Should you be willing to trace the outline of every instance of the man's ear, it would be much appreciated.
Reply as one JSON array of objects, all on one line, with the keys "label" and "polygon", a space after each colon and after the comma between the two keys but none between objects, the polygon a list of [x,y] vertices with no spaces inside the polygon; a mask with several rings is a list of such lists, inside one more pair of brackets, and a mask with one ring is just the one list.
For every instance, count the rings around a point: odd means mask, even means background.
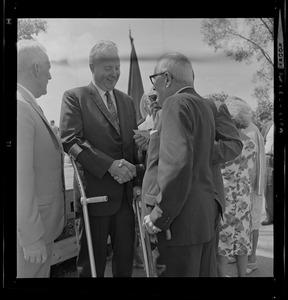
[{"label": "man's ear", "polygon": [[38,77],[40,73],[40,64],[39,63],[35,63],[34,66],[34,73],[36,77]]},{"label": "man's ear", "polygon": [[166,78],[165,83],[166,83],[166,87],[169,87],[171,85],[172,81],[172,77],[169,73],[165,73]]}]

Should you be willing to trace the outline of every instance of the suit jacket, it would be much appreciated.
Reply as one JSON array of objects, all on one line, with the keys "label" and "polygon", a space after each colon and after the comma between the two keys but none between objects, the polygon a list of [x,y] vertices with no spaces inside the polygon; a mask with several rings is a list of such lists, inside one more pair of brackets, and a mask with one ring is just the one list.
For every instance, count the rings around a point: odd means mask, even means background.
[{"label": "suit jacket", "polygon": [[[133,138],[134,133],[132,129],[137,129],[136,116],[132,98],[117,89],[113,90],[116,101],[117,109],[120,123],[121,137],[117,132],[113,124],[110,114],[97,90],[91,82],[88,86],[79,87],[66,91],[63,96],[60,120],[60,135],[66,154],[75,143],[83,149],[77,157],[77,161],[83,167],[86,184],[86,193],[87,197],[101,196],[108,195],[108,202],[89,205],[89,214],[96,216],[102,216],[115,214],[119,210],[123,197],[124,186],[126,187],[129,206],[132,205],[133,193],[133,181],[121,184],[114,180],[108,171],[113,161],[119,159],[123,158],[133,164],[138,163],[137,154],[137,147]],[[76,199],[75,210],[80,212],[82,210],[80,202]],[[92,147],[84,147],[82,142],[88,142]]]},{"label": "suit jacket", "polygon": [[19,85],[17,88],[17,233],[20,246],[28,245],[36,241],[42,237],[47,245],[52,242],[61,234],[64,226],[65,212],[65,186],[63,170],[63,164],[64,154],[61,142],[54,133],[42,111],[33,100],[29,94]]},{"label": "suit jacket", "polygon": [[[214,116],[216,133],[215,138],[213,155],[212,168],[215,191],[216,195],[215,198],[219,203],[221,207],[221,213],[225,212],[225,198],[223,180],[221,170],[221,164],[234,159],[241,154],[243,145],[240,139],[239,134],[232,120],[227,107],[224,103],[219,103],[215,104],[213,100],[209,99],[205,99],[212,111]],[[149,159],[147,162],[147,167],[145,179],[143,182],[142,191],[142,201],[151,206],[155,205],[155,198],[151,195],[157,195],[159,192],[159,188],[156,181],[159,157],[160,140],[154,134],[149,138],[153,141],[149,147],[148,152]],[[155,129],[159,132],[161,131],[161,120]],[[160,115],[161,111],[159,111]]]},{"label": "suit jacket", "polygon": [[225,103],[221,102],[215,102],[211,99],[205,99],[212,111],[214,116],[216,133],[214,145],[213,158],[212,168],[214,183],[217,195],[217,199],[221,207],[221,208],[223,214],[225,210],[225,198],[223,180],[221,170],[221,165],[229,161],[233,160],[240,155],[243,147],[238,131],[232,119],[228,109]]},{"label": "suit jacket", "polygon": [[[215,125],[213,115],[207,103],[190,87],[166,99],[163,106],[161,119],[162,125],[158,124],[161,130],[151,135],[148,151],[147,169],[143,179],[142,191],[147,201],[156,202],[163,212],[162,216],[155,221],[155,226],[163,230],[158,235],[159,242],[168,245],[187,245],[203,243],[211,240],[215,233],[215,219],[218,213],[214,190],[212,169],[213,147],[215,136]],[[157,173],[153,174],[156,179],[156,190],[158,187],[158,193],[150,194],[146,192],[146,181],[151,179],[150,175],[151,165],[159,158]],[[170,241],[166,240],[164,231],[170,228],[172,237]]]}]

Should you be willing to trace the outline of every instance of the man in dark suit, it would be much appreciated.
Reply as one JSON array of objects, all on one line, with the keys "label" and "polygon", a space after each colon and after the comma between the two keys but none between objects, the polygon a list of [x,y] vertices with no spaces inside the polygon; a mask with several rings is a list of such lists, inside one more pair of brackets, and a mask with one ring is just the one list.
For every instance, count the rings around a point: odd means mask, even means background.
[{"label": "man in dark suit", "polygon": [[[61,111],[60,126],[60,134],[65,151],[74,157],[84,170],[85,181],[87,197],[108,195],[108,202],[103,203],[89,204],[90,222],[96,267],[97,277],[103,277],[105,272],[107,247],[107,239],[110,234],[113,248],[112,271],[114,276],[121,277],[132,276],[134,247],[135,227],[134,211],[132,206],[133,188],[133,178],[136,174],[134,163],[138,163],[137,156],[137,149],[133,139],[133,129],[137,128],[134,106],[131,97],[114,88],[120,76],[120,61],[116,44],[108,41],[100,41],[91,50],[89,60],[92,76],[92,82],[87,86],[75,88],[64,93]],[[85,229],[80,226],[80,252],[77,261],[77,265],[80,276],[91,276]],[[80,216],[80,225],[84,223],[83,220],[81,204],[77,200],[75,210]]]},{"label": "man in dark suit", "polygon": [[[194,80],[192,66],[189,60],[183,55],[179,53],[172,53],[163,56],[159,59],[155,68],[155,74],[150,77],[158,96],[159,105],[163,107],[161,117],[157,127],[161,127],[161,131],[157,131],[151,134],[148,150],[148,156],[147,167],[149,167],[149,148],[154,149],[154,143],[159,143],[159,158],[157,176],[158,193],[142,195],[156,205],[150,214],[144,217],[147,230],[151,233],[157,233],[158,243],[165,248],[167,276],[216,276],[215,231],[218,222],[219,210],[217,202],[217,194],[214,189],[212,168],[213,148],[215,137],[215,123],[213,114],[206,101],[195,92],[193,85]],[[169,229],[171,233],[171,239],[167,241],[165,231]],[[143,185],[145,189],[145,176]]]},{"label": "man in dark suit", "polygon": [[[243,145],[239,137],[239,134],[232,119],[227,107],[224,102],[216,101],[209,99],[205,99],[209,105],[214,114],[216,134],[215,138],[213,155],[212,168],[214,184],[218,196],[217,200],[220,206],[220,214],[222,215],[225,210],[225,198],[222,174],[221,173],[221,164],[236,158],[241,152]],[[147,214],[155,204],[154,201],[156,199],[144,195],[151,195],[158,194],[159,190],[156,179],[157,179],[157,174],[159,158],[159,140],[158,143],[153,143],[153,147],[149,148],[149,163],[146,169],[142,190],[143,198],[146,203],[142,202],[142,211],[143,215]],[[136,134],[134,136],[136,143],[142,150],[147,151],[146,144],[150,142]],[[215,240],[216,251],[217,250],[219,234],[217,226]],[[161,126],[157,126],[153,129],[161,130]],[[158,115],[159,119],[161,114],[160,110]],[[154,139],[153,134],[150,139]]]}]

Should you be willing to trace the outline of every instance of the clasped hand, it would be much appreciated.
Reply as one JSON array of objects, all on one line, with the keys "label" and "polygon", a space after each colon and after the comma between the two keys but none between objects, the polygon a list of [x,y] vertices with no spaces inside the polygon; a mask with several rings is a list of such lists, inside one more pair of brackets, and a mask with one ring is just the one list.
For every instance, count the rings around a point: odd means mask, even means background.
[{"label": "clasped hand", "polygon": [[122,184],[131,180],[131,179],[137,175],[136,172],[136,166],[130,163],[124,159],[120,159],[122,160],[114,160],[112,164],[108,171],[109,171],[111,175],[118,183]]},{"label": "clasped hand", "polygon": [[34,243],[29,245],[23,246],[24,258],[27,261],[33,263],[44,263],[47,259],[47,252],[45,243],[42,238],[40,239]]}]

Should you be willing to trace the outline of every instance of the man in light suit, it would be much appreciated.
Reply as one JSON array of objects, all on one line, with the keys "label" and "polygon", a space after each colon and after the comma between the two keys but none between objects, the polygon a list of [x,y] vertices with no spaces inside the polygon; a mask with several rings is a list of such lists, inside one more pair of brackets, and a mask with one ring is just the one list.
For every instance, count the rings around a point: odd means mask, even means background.
[{"label": "man in light suit", "polygon": [[25,40],[18,42],[17,89],[17,234],[18,238],[17,245],[17,278],[49,277],[51,260],[53,251],[53,242],[61,233],[64,227],[65,199],[65,189],[63,171],[63,149],[60,141],[53,131],[36,99],[47,93],[47,83],[51,79],[50,68],[50,63],[44,47],[37,42]]},{"label": "man in light suit", "polygon": [[[63,96],[60,121],[60,136],[62,140],[65,152],[73,156],[83,169],[85,181],[87,197],[102,196],[108,196],[108,202],[102,203],[89,204],[90,223],[95,260],[97,277],[104,277],[106,263],[107,243],[107,238],[110,234],[113,249],[112,268],[113,276],[120,277],[131,277],[133,269],[134,243],[135,233],[135,218],[132,205],[133,191],[133,178],[136,174],[135,163],[138,163],[137,150],[133,137],[133,129],[137,129],[134,105],[132,99],[127,95],[114,88],[120,76],[120,62],[117,45],[109,41],[99,41],[91,50],[89,60],[90,69],[92,74],[92,82],[87,86],[79,87],[66,91]],[[80,251],[77,261],[77,265],[80,277],[90,277],[91,275],[85,230],[83,223],[82,208],[79,199],[75,199],[75,209],[80,220]]]},{"label": "man in light suit", "polygon": [[[160,58],[157,62],[154,72],[150,77],[158,96],[158,101],[162,109],[162,114],[155,133],[151,134],[148,149],[147,170],[149,166],[149,148],[153,149],[155,143],[159,144],[159,160],[156,180],[159,191],[157,195],[143,194],[144,197],[156,204],[151,213],[143,218],[147,229],[151,233],[157,233],[158,243],[165,248],[167,276],[184,277],[189,276],[216,276],[215,231],[218,223],[219,209],[213,182],[212,164],[215,135],[215,123],[213,114],[206,101],[195,92],[193,84],[193,72],[191,63],[185,56],[179,53],[170,53]],[[166,232],[169,228],[171,235],[171,240],[166,240]],[[145,178],[141,189],[145,189]],[[160,125],[162,130],[158,131]]]}]

